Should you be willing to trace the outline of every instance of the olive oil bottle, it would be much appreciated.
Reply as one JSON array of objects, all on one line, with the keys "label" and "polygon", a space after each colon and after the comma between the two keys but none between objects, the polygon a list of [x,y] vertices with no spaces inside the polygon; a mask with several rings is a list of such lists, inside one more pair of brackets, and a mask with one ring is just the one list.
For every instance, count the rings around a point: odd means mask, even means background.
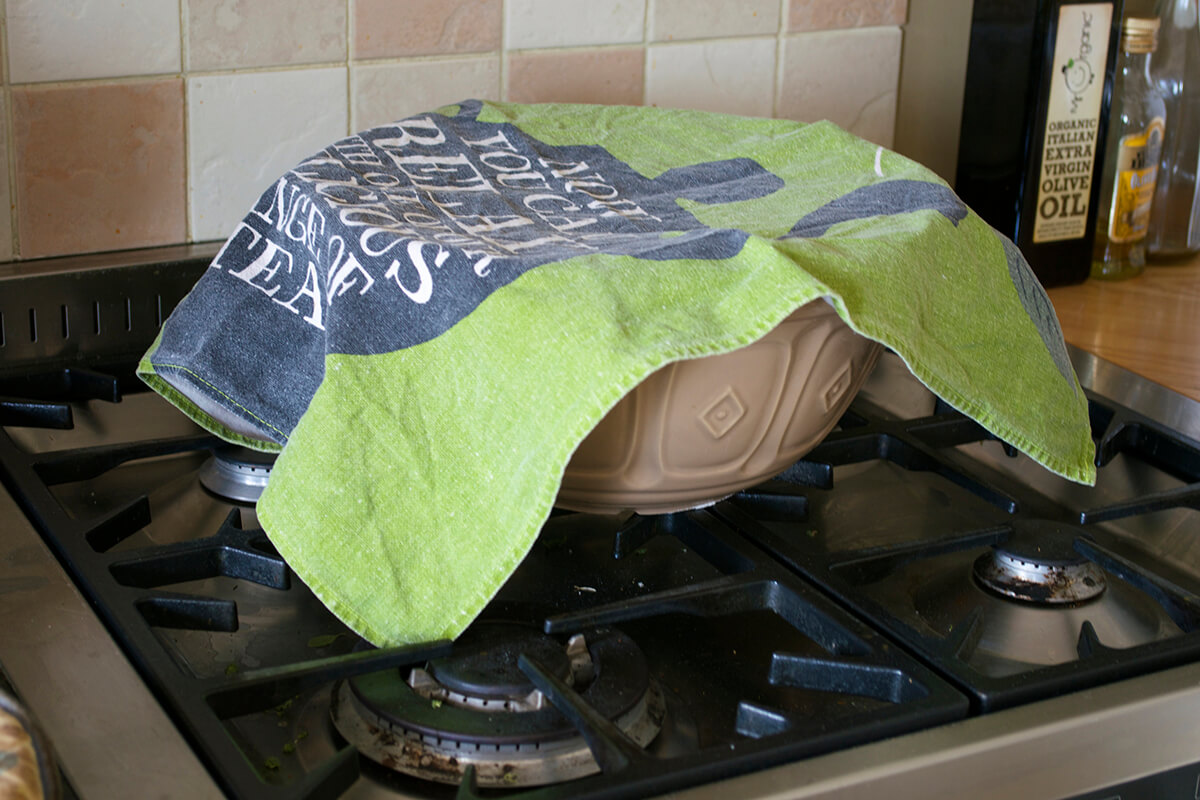
[{"label": "olive oil bottle", "polygon": [[1122,2],[1081,2],[1077,0],[975,0],[966,78],[956,189],[961,198],[988,222],[1016,242],[1044,286],[1080,283],[1089,276],[1102,161],[1107,131]]}]

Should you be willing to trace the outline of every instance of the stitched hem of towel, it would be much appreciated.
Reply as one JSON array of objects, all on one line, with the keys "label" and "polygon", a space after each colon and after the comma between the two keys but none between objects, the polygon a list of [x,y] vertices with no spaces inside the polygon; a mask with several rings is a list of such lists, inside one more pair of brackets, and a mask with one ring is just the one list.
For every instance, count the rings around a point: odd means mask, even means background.
[{"label": "stitched hem of towel", "polygon": [[[1081,463],[1087,465],[1081,468],[1065,459],[1056,456],[1018,432],[997,421],[991,409],[984,404],[965,397],[934,375],[920,358],[893,345],[868,326],[862,328],[856,324],[843,306],[842,301],[835,296],[834,305],[839,314],[853,330],[868,338],[884,343],[898,355],[913,375],[927,388],[944,401],[974,420],[991,433],[1020,450],[1050,471],[1064,478],[1090,486],[1095,485],[1096,469],[1092,456],[1082,453],[1075,454]],[[1077,395],[1083,397],[1083,390],[1072,372]]]},{"label": "stitched hem of towel", "polygon": [[[758,340],[800,305],[822,296],[831,301],[841,317],[860,334],[893,346],[885,338],[857,326],[837,294],[819,291],[790,303],[770,315],[749,333],[692,350],[668,353],[632,372],[614,385],[609,399],[598,413],[591,414],[573,430],[553,459],[558,471],[548,471],[544,481],[525,505],[530,511],[514,526],[525,532],[508,547],[508,556],[498,561],[480,586],[487,587],[470,599],[440,632],[401,639],[368,623],[352,601],[309,570],[303,545],[295,548],[289,536],[271,536],[282,556],[326,606],[347,625],[370,641],[382,644],[407,643],[457,637],[497,593],[528,552],[550,512],[561,481],[562,471],[575,449],[608,410],[653,371],[670,362],[728,352]],[[978,421],[986,429],[1035,458],[1046,468],[1066,478],[1087,483],[1094,483],[1095,469],[1081,469],[1055,457],[1016,432],[996,424],[988,408],[978,403],[968,401],[929,371],[922,360],[893,347],[914,376],[939,397]],[[152,374],[142,377],[157,381],[168,398],[203,426],[227,438],[246,439],[221,430],[222,426],[202,412],[164,380]],[[286,521],[278,520],[266,497],[258,509],[259,522],[268,533],[287,530]],[[145,362],[145,367],[174,368]],[[262,442],[244,442],[261,450]]]},{"label": "stitched hem of towel", "polygon": [[207,387],[210,395],[217,399],[222,406],[240,409],[249,419],[278,433],[286,442],[287,436],[275,426],[259,418],[239,403],[228,393],[224,392],[189,368],[178,365],[155,363],[148,359],[141,359],[136,372],[139,378],[204,429],[231,443],[241,445],[260,452],[275,453],[282,451],[281,444],[250,437],[233,430],[202,409],[188,396],[160,375],[161,370],[175,371],[185,375],[200,386]]},{"label": "stitched hem of towel", "polygon": [[566,465],[579,445],[609,410],[653,372],[672,362],[723,354],[746,346],[763,337],[800,306],[821,297],[831,297],[827,292],[818,290],[777,308],[764,307],[764,314],[748,331],[717,342],[708,342],[694,348],[667,352],[632,370],[610,386],[607,396],[595,403],[562,441],[550,462],[557,466],[549,470],[530,498],[521,505],[528,510],[512,526],[522,534],[509,545],[507,557],[498,561],[479,584],[482,589],[466,599],[449,623],[436,633],[420,633],[410,636],[389,634],[368,623],[352,602],[309,570],[302,546],[294,548],[286,521],[276,519],[271,483],[259,500],[256,513],[259,522],[282,557],[322,603],[351,629],[379,647],[457,638],[491,601],[528,554],[552,510]]},{"label": "stitched hem of towel", "polygon": [[[913,374],[928,388],[952,406],[976,420],[987,430],[1026,453],[1052,472],[1068,479],[1091,485],[1095,483],[1095,468],[1091,454],[1078,451],[1068,457],[1056,456],[1044,447],[997,421],[995,409],[984,402],[967,398],[933,376],[933,372],[924,368],[924,362],[912,353],[901,353],[888,339],[854,323],[839,300],[835,305],[841,317],[858,333],[884,343],[897,352]],[[574,141],[569,134],[564,133],[562,119],[555,116],[524,114],[520,106],[504,103],[484,103],[479,118],[498,122],[519,120],[520,127],[541,140],[553,144],[562,144]],[[932,173],[916,175],[903,164],[893,163],[888,170],[889,174],[904,175],[926,181],[949,185]],[[621,149],[620,143],[606,139],[605,146],[616,156],[632,164],[638,164],[638,151],[634,147],[627,152]],[[898,155],[871,145],[875,173],[882,178],[880,159],[885,155],[890,158]],[[804,127],[815,131],[821,126],[837,127],[827,122],[817,122]],[[703,217],[703,209],[690,209],[699,216]],[[1074,380],[1078,392],[1078,381]],[[1087,465],[1081,467],[1076,462]]]}]

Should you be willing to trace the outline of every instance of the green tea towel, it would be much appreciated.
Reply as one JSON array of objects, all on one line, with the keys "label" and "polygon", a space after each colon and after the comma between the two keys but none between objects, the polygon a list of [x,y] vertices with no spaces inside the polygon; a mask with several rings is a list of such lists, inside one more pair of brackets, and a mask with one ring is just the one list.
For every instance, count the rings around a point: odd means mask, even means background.
[{"label": "green tea towel", "polygon": [[569,455],[609,408],[654,370],[671,361],[727,352],[756,340],[803,303],[825,297],[853,329],[892,348],[932,391],[1056,473],[1083,483],[1095,480],[1086,401],[1071,368],[1052,307],[1016,248],[972,213],[928,169],[833,126],[640,107],[527,106],[470,101],[342,139],[301,163],[267,190],[168,321],[138,370],[145,381],[206,427],[233,442],[282,451],[258,507],[259,520],[284,559],[330,609],[364,637],[381,645],[458,636],[524,557],[549,513]]}]

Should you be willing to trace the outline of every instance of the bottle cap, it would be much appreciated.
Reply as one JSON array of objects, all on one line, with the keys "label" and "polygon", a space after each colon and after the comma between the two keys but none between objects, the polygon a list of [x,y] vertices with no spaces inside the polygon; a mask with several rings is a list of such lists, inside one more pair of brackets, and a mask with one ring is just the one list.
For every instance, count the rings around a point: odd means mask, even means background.
[{"label": "bottle cap", "polygon": [[1121,49],[1128,53],[1141,54],[1154,52],[1157,45],[1157,36],[1161,21],[1157,18],[1146,18],[1128,17],[1123,20],[1121,40]]}]

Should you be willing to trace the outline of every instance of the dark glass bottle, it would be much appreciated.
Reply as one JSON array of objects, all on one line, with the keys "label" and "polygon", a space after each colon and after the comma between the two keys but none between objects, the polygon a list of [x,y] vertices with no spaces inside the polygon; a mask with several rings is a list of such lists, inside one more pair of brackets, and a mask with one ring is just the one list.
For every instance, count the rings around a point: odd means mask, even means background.
[{"label": "dark glass bottle", "polygon": [[1052,286],[1083,282],[1089,274],[1101,163],[1108,120],[1122,3],[1069,0],[976,0],[974,5],[955,190],[970,207],[1017,244],[1044,286]]}]

